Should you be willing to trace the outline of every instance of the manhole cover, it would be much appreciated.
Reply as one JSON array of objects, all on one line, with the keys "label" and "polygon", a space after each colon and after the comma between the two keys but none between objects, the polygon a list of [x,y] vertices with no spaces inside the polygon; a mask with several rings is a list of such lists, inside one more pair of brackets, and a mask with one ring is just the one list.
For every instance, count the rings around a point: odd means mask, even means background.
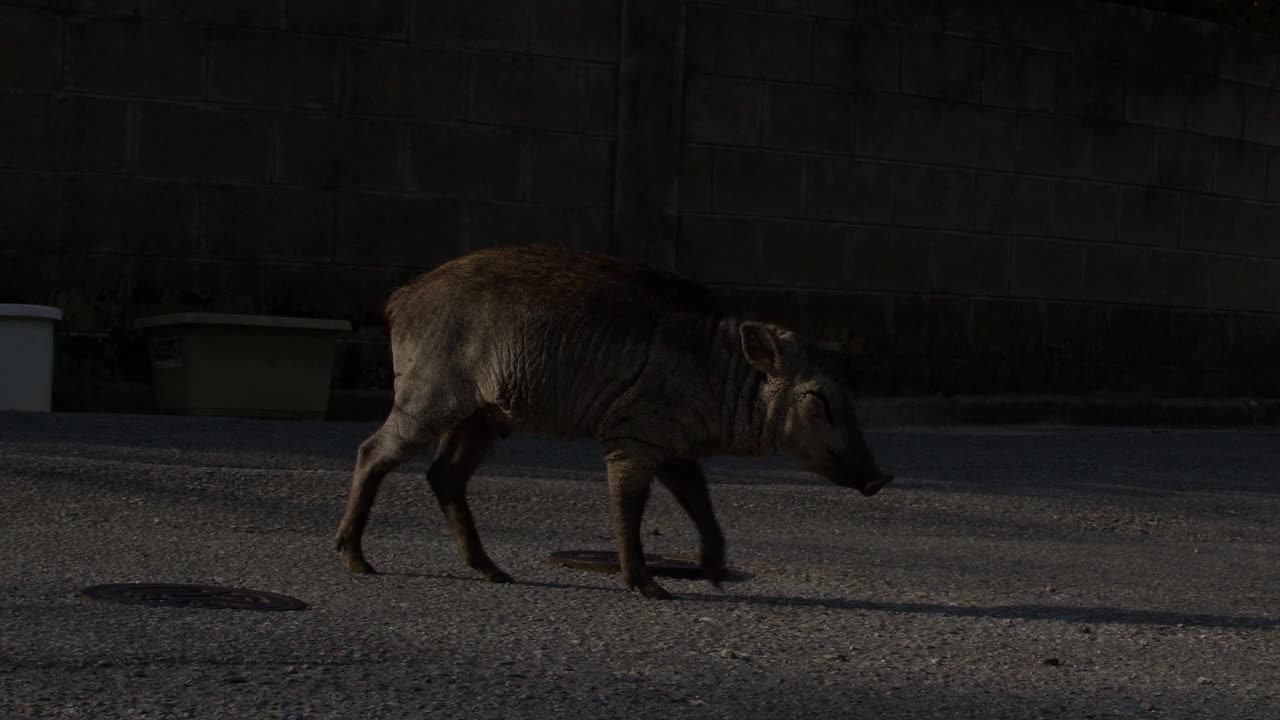
[{"label": "manhole cover", "polygon": [[220,609],[275,611],[301,610],[307,607],[305,602],[288,596],[264,591],[236,588],[179,584],[126,583],[97,585],[85,588],[79,592],[89,600],[134,605]]},{"label": "manhole cover", "polygon": [[[591,571],[613,573],[621,572],[616,551],[601,551],[573,550],[553,552],[549,559],[552,563],[571,568]],[[646,564],[654,576],[661,576],[688,579],[702,579],[704,574],[700,564],[689,560],[645,553],[644,558]],[[725,580],[742,580],[751,577],[749,574],[730,568]]]}]

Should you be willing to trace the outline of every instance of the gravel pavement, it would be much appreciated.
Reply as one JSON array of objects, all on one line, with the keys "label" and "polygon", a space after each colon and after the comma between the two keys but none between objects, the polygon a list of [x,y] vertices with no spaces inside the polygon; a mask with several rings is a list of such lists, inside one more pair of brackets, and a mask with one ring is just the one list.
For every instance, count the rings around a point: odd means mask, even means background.
[{"label": "gravel pavement", "polygon": [[[716,591],[704,582],[663,579],[675,601],[649,602],[623,590],[618,577],[553,566],[546,555],[560,549],[613,549],[602,463],[595,445],[513,436],[472,482],[472,505],[489,554],[518,581],[510,586],[485,583],[459,562],[418,460],[387,479],[364,544],[379,576],[350,576],[331,547],[356,447],[373,425],[79,414],[0,414],[0,483],[6,508],[0,528],[0,718],[754,718],[1280,718],[1280,432],[1152,431],[1137,429],[966,429],[869,433],[871,448],[899,481],[871,499],[804,474],[784,459],[714,461],[707,466],[732,565],[751,575]],[[125,606],[81,601],[76,591],[90,584],[135,581],[230,585],[286,593],[311,604],[305,611],[280,613]],[[668,494],[656,487],[645,522],[646,549],[675,556],[697,551],[692,528]]]}]

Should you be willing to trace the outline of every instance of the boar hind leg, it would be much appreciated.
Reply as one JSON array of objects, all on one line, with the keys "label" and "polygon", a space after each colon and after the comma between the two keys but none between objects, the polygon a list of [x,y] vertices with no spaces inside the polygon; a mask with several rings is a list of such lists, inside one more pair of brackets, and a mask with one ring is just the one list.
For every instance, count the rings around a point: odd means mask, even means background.
[{"label": "boar hind leg", "polygon": [[336,543],[350,571],[360,573],[373,573],[375,569],[364,559],[361,542],[370,511],[382,480],[407,458],[408,444],[397,431],[398,426],[390,419],[380,429],[362,443],[359,448],[346,508],[337,532]]},{"label": "boar hind leg", "polygon": [[482,545],[466,497],[467,482],[492,447],[495,439],[495,431],[483,414],[478,412],[442,436],[436,458],[427,473],[429,482],[447,520],[450,530],[464,562],[493,582],[512,582],[512,577],[503,571],[489,558]]},{"label": "boar hind leg", "polygon": [[607,454],[608,479],[611,507],[618,539],[620,567],[624,580],[630,589],[637,590],[645,597],[653,599],[670,599],[671,595],[655,581],[645,562],[641,540],[641,523],[655,469],[653,465],[633,458],[623,451],[612,451]]},{"label": "boar hind leg", "polygon": [[705,477],[699,464],[692,460],[677,459],[664,462],[657,471],[658,480],[671,492],[694,523],[699,533],[701,545],[701,563],[705,576],[713,585],[718,586],[726,574],[724,540],[722,532],[714,515]]}]

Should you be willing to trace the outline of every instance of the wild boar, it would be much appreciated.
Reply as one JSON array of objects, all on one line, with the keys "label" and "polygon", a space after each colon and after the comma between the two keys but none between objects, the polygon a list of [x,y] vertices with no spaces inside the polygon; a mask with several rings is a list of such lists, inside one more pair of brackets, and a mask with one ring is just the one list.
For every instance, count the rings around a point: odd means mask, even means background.
[{"label": "wild boar", "polygon": [[436,457],[426,474],[465,563],[496,583],[512,581],[484,551],[467,503],[466,484],[497,439],[522,430],[562,438],[596,438],[602,443],[621,569],[626,585],[648,598],[669,599],[642,561],[641,520],[654,477],[672,493],[697,527],[705,576],[717,584],[726,571],[724,543],[698,459],[714,454],[765,455],[784,449],[817,474],[871,496],[893,479],[876,464],[855,422],[851,364],[838,350],[779,326],[725,316],[708,288],[672,273],[611,257],[535,246],[482,250],[445,263],[392,293],[386,307],[394,371],[394,407],[383,426],[359,446],[346,510],[337,532],[337,544],[351,572],[374,572],[362,553],[361,539],[379,484],[415,449],[438,438]]}]

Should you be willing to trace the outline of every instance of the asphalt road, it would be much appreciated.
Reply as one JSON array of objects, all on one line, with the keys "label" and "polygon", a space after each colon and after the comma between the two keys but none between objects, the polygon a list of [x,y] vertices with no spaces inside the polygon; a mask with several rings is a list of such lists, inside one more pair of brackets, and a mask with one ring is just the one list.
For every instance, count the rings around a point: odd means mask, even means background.
[{"label": "asphalt road", "polygon": [[[545,560],[556,549],[612,549],[602,464],[593,446],[512,437],[472,485],[473,507],[490,554],[518,583],[489,585],[461,565],[417,462],[389,478],[373,516],[365,551],[382,575],[349,576],[331,547],[355,448],[371,425],[128,416],[0,414],[0,718],[633,718],[1280,718],[1280,432],[1032,429],[872,433],[868,441],[898,482],[870,500],[805,475],[784,460],[732,460],[708,465],[732,564],[752,576],[716,591],[701,581],[663,580],[678,599],[655,603],[623,591],[617,577],[557,567]],[[281,613],[136,607],[81,601],[79,587],[132,580],[231,585],[285,593],[309,602],[307,611]],[[695,551],[692,529],[670,497],[657,490],[646,518],[646,549],[677,556]]]}]

